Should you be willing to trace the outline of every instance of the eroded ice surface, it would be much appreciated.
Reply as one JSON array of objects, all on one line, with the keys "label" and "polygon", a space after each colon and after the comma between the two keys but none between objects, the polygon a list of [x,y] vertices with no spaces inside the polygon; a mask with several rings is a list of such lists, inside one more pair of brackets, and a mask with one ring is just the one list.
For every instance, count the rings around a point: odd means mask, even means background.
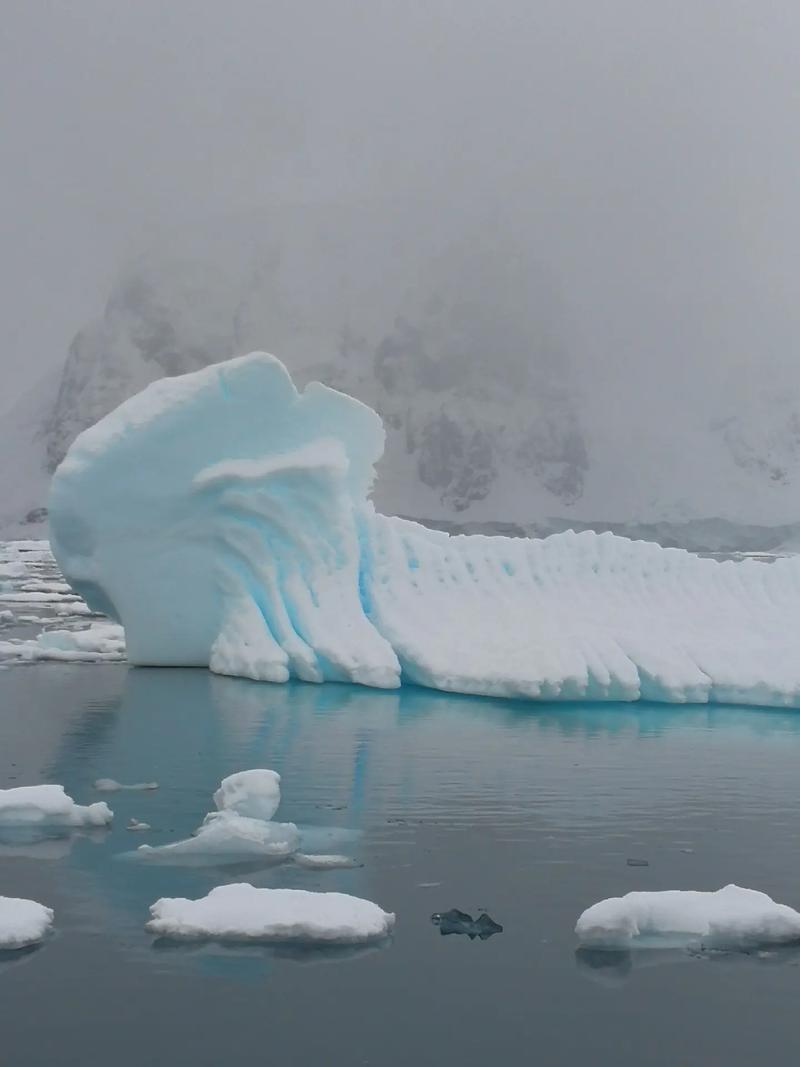
[{"label": "eroded ice surface", "polygon": [[281,858],[292,854],[299,847],[300,837],[297,827],[292,823],[280,823],[245,817],[231,811],[209,813],[193,836],[173,843],[155,847],[143,845],[136,852],[137,857],[149,860],[178,864],[199,865],[236,863],[262,859]]},{"label": "eroded ice surface", "polygon": [[54,914],[51,909],[32,900],[0,896],[0,950],[16,950],[35,944],[41,941],[52,925]]},{"label": "eroded ice surface", "polygon": [[800,560],[721,562],[608,534],[564,532],[542,540],[450,535],[375,513],[367,498],[384,437],[379,417],[363,404],[315,382],[298,394],[282,364],[266,354],[255,354],[153,384],[79,437],[54,477],[50,505],[53,550],[70,584],[93,607],[124,623],[129,657],[134,663],[198,665],[259,680],[342,680],[389,688],[406,681],[464,693],[549,699],[707,701],[800,706],[800,669],[795,636],[800,625]]},{"label": "eroded ice surface", "polygon": [[664,947],[746,948],[756,946],[800,941],[800,914],[789,906],[777,903],[764,893],[731,884],[715,892],[687,891],[631,892],[622,897],[603,900],[583,912],[576,925],[576,934],[583,945],[600,948],[617,949]]},{"label": "eroded ice surface", "polygon": [[147,929],[153,933],[170,937],[309,942],[322,943],[355,944],[382,939],[389,934],[396,918],[369,901],[341,893],[323,893],[289,889],[256,888],[246,883],[217,886],[205,897],[195,900],[180,898],[162,898],[152,905]]},{"label": "eroded ice surface", "polygon": [[77,804],[65,791],[63,786],[54,784],[41,784],[0,790],[0,826],[6,827],[27,826],[58,826],[81,827],[104,826],[111,823],[114,815],[105,802],[98,802],[85,806]]},{"label": "eroded ice surface", "polygon": [[213,798],[218,811],[230,811],[255,819],[270,820],[278,809],[280,802],[280,775],[270,769],[250,769],[233,774],[223,779]]}]

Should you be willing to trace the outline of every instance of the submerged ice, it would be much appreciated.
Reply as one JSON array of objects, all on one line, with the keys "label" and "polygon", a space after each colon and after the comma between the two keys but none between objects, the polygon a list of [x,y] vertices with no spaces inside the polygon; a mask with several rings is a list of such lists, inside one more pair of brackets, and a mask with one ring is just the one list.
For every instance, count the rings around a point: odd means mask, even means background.
[{"label": "submerged ice", "polygon": [[800,670],[794,636],[800,623],[800,560],[721,562],[608,534],[566,532],[543,539],[451,535],[376,513],[367,498],[385,437],[379,417],[363,404],[315,382],[299,394],[280,361],[258,353],[149,386],[78,438],[55,475],[49,503],[53,550],[68,581],[90,606],[124,624],[129,659],[136,664],[203,665],[221,673],[277,682],[338,680],[391,688],[404,681],[456,692],[539,699],[708,701],[800,706]]}]

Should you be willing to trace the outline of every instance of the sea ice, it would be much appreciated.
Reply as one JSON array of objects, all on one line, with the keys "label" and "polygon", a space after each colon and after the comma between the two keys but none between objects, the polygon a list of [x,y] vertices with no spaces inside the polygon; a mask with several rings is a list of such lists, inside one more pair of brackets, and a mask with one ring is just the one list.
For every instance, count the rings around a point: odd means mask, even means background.
[{"label": "sea ice", "polygon": [[130,791],[152,791],[159,788],[158,782],[147,782],[131,784],[122,784],[111,778],[101,778],[94,781],[94,789],[103,792]]},{"label": "sea ice", "polygon": [[14,950],[26,947],[41,941],[52,925],[54,914],[51,909],[32,900],[0,896],[0,950]]},{"label": "sea ice", "polygon": [[123,628],[115,623],[97,622],[86,628],[78,630],[52,630],[41,633],[35,639],[0,641],[0,653],[24,661],[50,660],[68,662],[118,661],[125,659],[125,640]]},{"label": "sea ice", "polygon": [[143,845],[135,852],[136,857],[168,863],[194,865],[238,863],[262,859],[284,858],[296,851],[300,840],[297,828],[293,823],[277,823],[242,816],[233,811],[211,812],[192,837],[158,847]]},{"label": "sea ice", "polygon": [[304,868],[315,870],[344,869],[363,866],[358,861],[348,856],[336,854],[308,854],[297,852],[292,857],[294,863]]},{"label": "sea ice", "polygon": [[205,897],[195,900],[180,898],[162,898],[152,905],[147,930],[156,934],[180,938],[206,938],[228,940],[260,940],[286,942],[356,944],[385,938],[393,928],[396,917],[369,901],[340,893],[322,893],[288,889],[256,888],[246,883],[217,886]]},{"label": "sea ice", "polygon": [[687,891],[631,892],[622,897],[606,899],[587,909],[578,919],[575,932],[583,946],[608,949],[699,947],[724,949],[750,947],[800,941],[800,914],[789,906],[776,903],[766,894],[731,884],[715,892]]},{"label": "sea ice", "polygon": [[104,826],[111,823],[114,815],[105,802],[98,802],[85,806],[78,805],[65,791],[63,786],[54,784],[33,785],[0,790],[0,826],[23,826],[36,825],[81,827]]},{"label": "sea ice", "polygon": [[261,680],[338,680],[391,688],[404,681],[451,691],[518,698],[738,703],[800,706],[800,666],[793,637],[800,626],[800,560],[722,562],[605,533],[567,531],[544,539],[450,535],[376,512],[367,498],[385,437],[380,420],[367,406],[315,382],[298,393],[281,362],[260,352],[187,375],[157,381],[78,437],[54,477],[50,501],[51,546],[67,580],[92,608],[124,623],[129,659],[136,664],[208,665],[214,671]]},{"label": "sea ice", "polygon": [[270,820],[277,810],[280,802],[280,775],[269,769],[250,769],[233,774],[223,779],[213,798],[217,809],[231,811],[255,819]]}]

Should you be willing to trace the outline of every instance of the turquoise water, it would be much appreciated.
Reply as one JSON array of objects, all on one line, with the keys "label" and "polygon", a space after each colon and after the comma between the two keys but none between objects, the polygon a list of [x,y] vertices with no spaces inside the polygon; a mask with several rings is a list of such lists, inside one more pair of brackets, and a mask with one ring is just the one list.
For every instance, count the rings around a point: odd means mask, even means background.
[{"label": "turquoise water", "polygon": [[[496,1064],[706,1065],[796,1062],[796,1002],[800,981],[796,952],[705,957],[676,952],[577,954],[573,927],[580,912],[596,900],[637,888],[717,888],[733,880],[800,907],[800,713],[748,709],[647,706],[540,706],[453,696],[416,689],[382,693],[343,686],[261,685],[190,670],[128,670],[123,666],[47,665],[0,670],[0,786],[57,780],[81,803],[99,798],[91,784],[98,777],[162,783],[157,792],[104,795],[117,815],[111,831],[42,840],[0,839],[0,894],[30,896],[55,908],[57,933],[37,951],[0,957],[0,1041],[4,1065],[282,1062],[325,1065]],[[160,896],[202,896],[215,884],[240,879],[259,885],[343,890],[367,897],[398,916],[394,938],[379,948],[322,953],[253,946],[162,946],[144,931],[149,905]],[[283,775],[280,818],[316,828],[321,850],[346,852],[364,866],[325,873],[284,865],[258,869],[169,868],[119,858],[144,841],[157,845],[185,836],[198,825],[222,776],[250,766],[271,766]],[[441,936],[429,916],[450,909],[487,910],[505,931],[484,942]],[[124,830],[130,816],[150,823],[153,831],[137,835]],[[648,859],[648,867],[629,867],[630,857]]]}]

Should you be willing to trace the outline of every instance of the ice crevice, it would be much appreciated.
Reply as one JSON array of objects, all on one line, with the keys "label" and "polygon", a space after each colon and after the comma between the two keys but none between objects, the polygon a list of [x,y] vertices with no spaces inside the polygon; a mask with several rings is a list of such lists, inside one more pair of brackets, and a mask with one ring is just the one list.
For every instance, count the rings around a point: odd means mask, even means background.
[{"label": "ice crevice", "polygon": [[377,413],[351,398],[314,382],[299,393],[281,362],[258,352],[195,373],[156,382],[78,437],[54,477],[50,501],[52,548],[67,581],[98,611],[112,611],[125,630],[128,658],[137,664],[207,666],[217,672],[267,681],[344,681],[390,689],[405,681],[449,691],[525,699],[755,703],[800,706],[800,560],[721,562],[614,535],[566,532],[543,539],[450,535],[376,512],[368,498],[385,435]]}]

